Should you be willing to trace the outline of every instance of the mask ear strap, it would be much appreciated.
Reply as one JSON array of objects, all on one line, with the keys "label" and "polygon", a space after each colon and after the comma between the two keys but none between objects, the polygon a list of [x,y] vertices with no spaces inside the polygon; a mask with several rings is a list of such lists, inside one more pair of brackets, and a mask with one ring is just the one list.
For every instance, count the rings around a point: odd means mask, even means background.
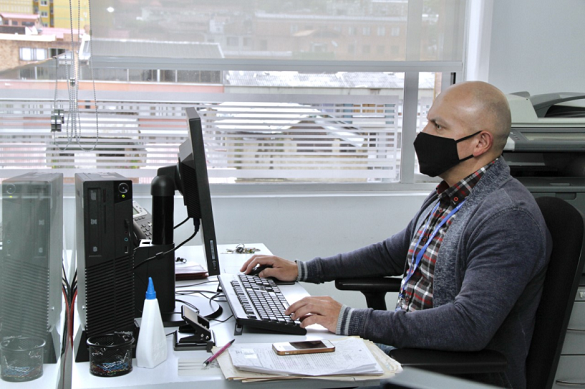
[{"label": "mask ear strap", "polygon": [[454,142],[458,143],[462,141],[466,140],[473,137],[482,131],[481,130],[477,131],[478,132],[472,134],[459,139]]},{"label": "mask ear strap", "polygon": [[467,160],[473,157],[473,153],[472,155],[469,155],[469,156],[459,160],[459,162],[462,162]]},{"label": "mask ear strap", "polygon": [[[454,141],[457,143],[461,141],[463,141],[470,138],[475,136],[476,135],[482,131],[480,130],[475,133],[459,139],[459,140]],[[462,162],[467,160],[473,157],[473,155],[474,154],[470,155],[469,156],[459,160],[459,162]]]}]

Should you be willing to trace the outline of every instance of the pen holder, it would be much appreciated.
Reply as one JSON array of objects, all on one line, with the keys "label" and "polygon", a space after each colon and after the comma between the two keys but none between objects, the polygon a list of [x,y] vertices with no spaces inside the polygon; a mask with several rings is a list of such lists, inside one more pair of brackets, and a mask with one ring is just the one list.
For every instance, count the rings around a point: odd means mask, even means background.
[{"label": "pen holder", "polygon": [[132,371],[132,345],[134,341],[134,337],[128,333],[113,333],[111,334],[97,335],[87,339],[87,344],[89,348],[89,354],[90,374],[102,377],[112,377],[124,375]]},{"label": "pen holder", "polygon": [[1,377],[4,381],[15,382],[21,382],[33,380],[42,376],[43,372],[43,359],[45,340],[41,338],[33,337],[22,337],[12,337],[4,339],[0,344],[0,355],[1,362],[0,366],[1,372]]}]

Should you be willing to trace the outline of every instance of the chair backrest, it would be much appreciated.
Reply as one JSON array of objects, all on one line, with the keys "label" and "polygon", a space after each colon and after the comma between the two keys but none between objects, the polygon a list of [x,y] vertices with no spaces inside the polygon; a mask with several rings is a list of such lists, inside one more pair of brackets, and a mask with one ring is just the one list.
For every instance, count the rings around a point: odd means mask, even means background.
[{"label": "chair backrest", "polygon": [[585,256],[582,254],[584,238],[584,220],[582,214],[573,206],[560,198],[552,197],[538,197],[536,201],[544,217],[547,226],[552,236],[553,246],[551,256],[544,283],[542,298],[536,313],[535,328],[526,364],[527,388],[552,388],[564,340],[576,293],[583,270]]}]

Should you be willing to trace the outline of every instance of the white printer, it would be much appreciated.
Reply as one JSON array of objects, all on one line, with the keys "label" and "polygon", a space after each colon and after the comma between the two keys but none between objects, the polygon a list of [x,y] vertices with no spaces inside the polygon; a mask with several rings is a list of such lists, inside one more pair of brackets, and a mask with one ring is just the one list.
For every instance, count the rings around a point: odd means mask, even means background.
[{"label": "white printer", "polygon": [[571,93],[557,93],[529,96],[525,91],[517,94],[507,95],[512,114],[512,129],[503,154],[511,169],[512,175],[518,178],[530,188],[537,186],[549,187],[582,186],[585,192],[585,94]]},{"label": "white printer", "polygon": [[[563,198],[585,214],[585,94],[569,93],[560,93],[530,96],[524,92],[508,96],[512,114],[512,130],[504,152],[504,157],[510,165],[512,173],[530,190],[535,197],[550,196]],[[574,302],[572,312],[557,369],[553,387],[570,386],[582,386],[585,381],[585,371],[583,367],[585,360],[585,274],[583,274]]]}]

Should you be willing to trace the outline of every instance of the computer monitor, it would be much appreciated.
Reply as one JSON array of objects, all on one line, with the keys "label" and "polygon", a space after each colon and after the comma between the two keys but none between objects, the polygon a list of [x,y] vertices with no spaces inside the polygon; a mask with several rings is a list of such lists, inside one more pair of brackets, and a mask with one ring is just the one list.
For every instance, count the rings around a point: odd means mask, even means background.
[{"label": "computer monitor", "polygon": [[182,194],[188,217],[192,219],[196,230],[202,229],[202,239],[206,258],[208,275],[220,275],[220,271],[211,198],[208,176],[205,150],[201,120],[195,108],[187,107],[186,111],[189,128],[189,137],[179,148],[179,160],[177,166],[165,167],[158,170],[157,175],[169,175],[173,177],[176,189]]}]

